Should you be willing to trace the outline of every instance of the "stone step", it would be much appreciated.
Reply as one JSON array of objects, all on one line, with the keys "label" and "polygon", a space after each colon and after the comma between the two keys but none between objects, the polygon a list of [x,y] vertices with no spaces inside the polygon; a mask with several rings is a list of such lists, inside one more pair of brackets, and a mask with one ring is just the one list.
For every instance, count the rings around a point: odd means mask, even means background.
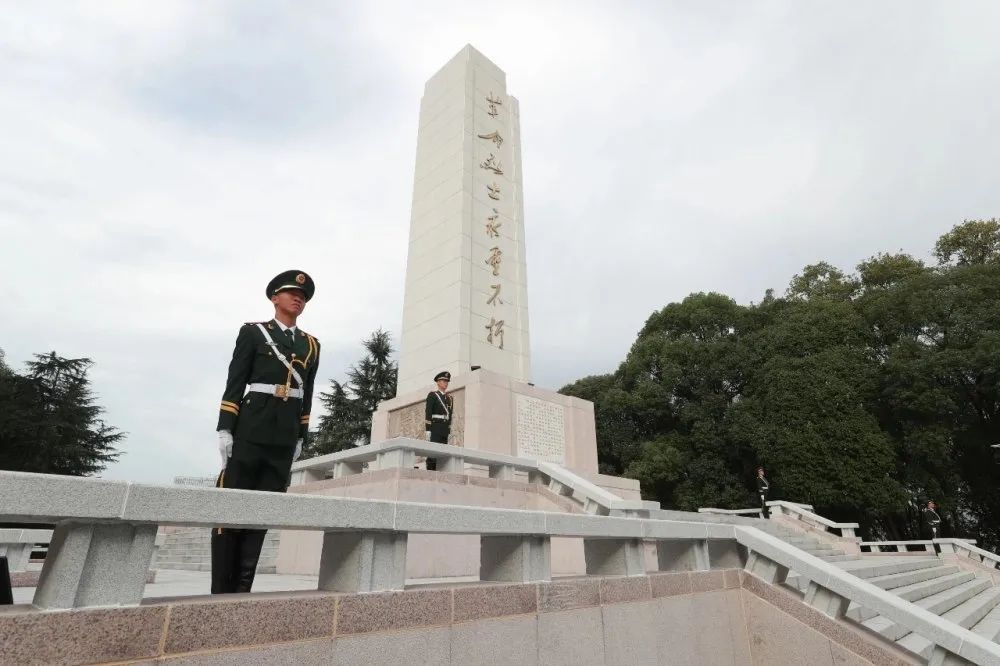
[{"label": "stone step", "polygon": [[[974,579],[952,588],[927,597],[916,602],[916,605],[937,615],[941,615],[972,598],[991,586],[988,580]],[[879,615],[863,622],[863,625],[890,640],[897,641],[909,632],[905,628],[889,619]]]},{"label": "stone step", "polygon": [[931,567],[869,578],[868,582],[885,590],[891,590],[960,572],[958,565],[944,565],[936,567]]},{"label": "stone step", "polygon": [[821,557],[844,555],[844,551],[842,550],[831,548],[805,548],[804,551],[817,557]]},{"label": "stone step", "polygon": [[851,563],[841,567],[847,572],[857,577],[865,579],[924,568],[940,566],[942,561],[937,558],[908,558],[904,561],[888,562],[879,562],[880,556],[863,557],[860,563]]},{"label": "stone step", "polygon": [[[970,572],[957,571],[942,576],[916,582],[890,590],[895,595],[907,601],[914,602],[951,589],[972,580],[975,576]],[[860,623],[876,616],[878,612],[853,604],[848,608],[848,616]]]},{"label": "stone step", "polygon": [[837,562],[854,561],[862,559],[864,557],[862,555],[854,554],[845,554],[841,555],[825,556],[822,559],[829,562]]},{"label": "stone step", "polygon": [[998,605],[972,628],[973,633],[995,642],[1000,642],[1000,605]]},{"label": "stone step", "polygon": [[[967,629],[973,627],[992,611],[1000,605],[1000,588],[990,587],[967,601],[957,606],[941,616],[945,620]],[[917,634],[911,633],[896,641],[903,647],[929,660],[934,646],[933,642]]]}]

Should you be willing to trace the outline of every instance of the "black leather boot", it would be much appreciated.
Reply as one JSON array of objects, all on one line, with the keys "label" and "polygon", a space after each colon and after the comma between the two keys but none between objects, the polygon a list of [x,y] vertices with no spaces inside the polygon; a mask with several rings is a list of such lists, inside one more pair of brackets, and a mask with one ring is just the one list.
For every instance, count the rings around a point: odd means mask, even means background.
[{"label": "black leather boot", "polygon": [[266,534],[266,530],[244,530],[240,542],[238,565],[238,573],[236,579],[236,593],[247,593],[251,591],[262,546]]}]

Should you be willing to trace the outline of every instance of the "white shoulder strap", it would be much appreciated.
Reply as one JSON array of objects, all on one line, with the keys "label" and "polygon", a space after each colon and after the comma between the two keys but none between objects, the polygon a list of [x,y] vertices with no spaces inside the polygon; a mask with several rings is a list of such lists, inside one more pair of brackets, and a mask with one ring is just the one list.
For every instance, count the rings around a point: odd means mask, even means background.
[{"label": "white shoulder strap", "polygon": [[435,392],[435,395],[441,404],[445,411],[446,415],[450,418],[451,414],[449,410],[445,401],[443,400],[440,392]]},{"label": "white shoulder strap", "polygon": [[300,387],[304,388],[303,380],[301,376],[282,353],[278,348],[277,344],[270,335],[261,323],[255,324],[261,332],[267,344],[272,347],[272,350],[277,358],[283,363],[286,368],[290,370],[292,375]]}]

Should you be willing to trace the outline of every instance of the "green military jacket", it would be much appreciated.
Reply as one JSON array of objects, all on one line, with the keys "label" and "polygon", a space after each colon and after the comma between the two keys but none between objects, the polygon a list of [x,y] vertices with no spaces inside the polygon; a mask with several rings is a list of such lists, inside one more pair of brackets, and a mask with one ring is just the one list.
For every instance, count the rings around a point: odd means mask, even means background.
[{"label": "green military jacket", "polygon": [[[275,321],[261,322],[270,339],[265,339],[256,322],[244,323],[238,334],[219,413],[218,430],[224,429],[233,433],[235,438],[257,443],[293,446],[298,438],[307,439],[314,384],[320,357],[320,344],[314,337],[300,330],[296,330],[294,343]],[[275,354],[275,350],[280,351],[302,378],[302,387],[292,376],[290,388],[303,390],[302,398],[284,398],[255,391],[245,392],[249,384],[263,384],[285,386],[289,375],[288,369]],[[276,347],[268,344],[272,339]]]}]

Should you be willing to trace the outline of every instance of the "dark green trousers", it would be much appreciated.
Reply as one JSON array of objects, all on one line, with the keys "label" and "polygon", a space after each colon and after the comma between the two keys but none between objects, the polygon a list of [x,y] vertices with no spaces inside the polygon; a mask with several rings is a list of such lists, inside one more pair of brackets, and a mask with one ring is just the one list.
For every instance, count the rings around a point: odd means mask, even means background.
[{"label": "dark green trousers", "polygon": [[[225,469],[220,474],[215,487],[275,492],[285,492],[288,486],[294,446],[280,446],[236,440]],[[212,532],[211,542],[212,556],[212,594],[247,592],[251,590],[266,530],[215,528]]]}]

